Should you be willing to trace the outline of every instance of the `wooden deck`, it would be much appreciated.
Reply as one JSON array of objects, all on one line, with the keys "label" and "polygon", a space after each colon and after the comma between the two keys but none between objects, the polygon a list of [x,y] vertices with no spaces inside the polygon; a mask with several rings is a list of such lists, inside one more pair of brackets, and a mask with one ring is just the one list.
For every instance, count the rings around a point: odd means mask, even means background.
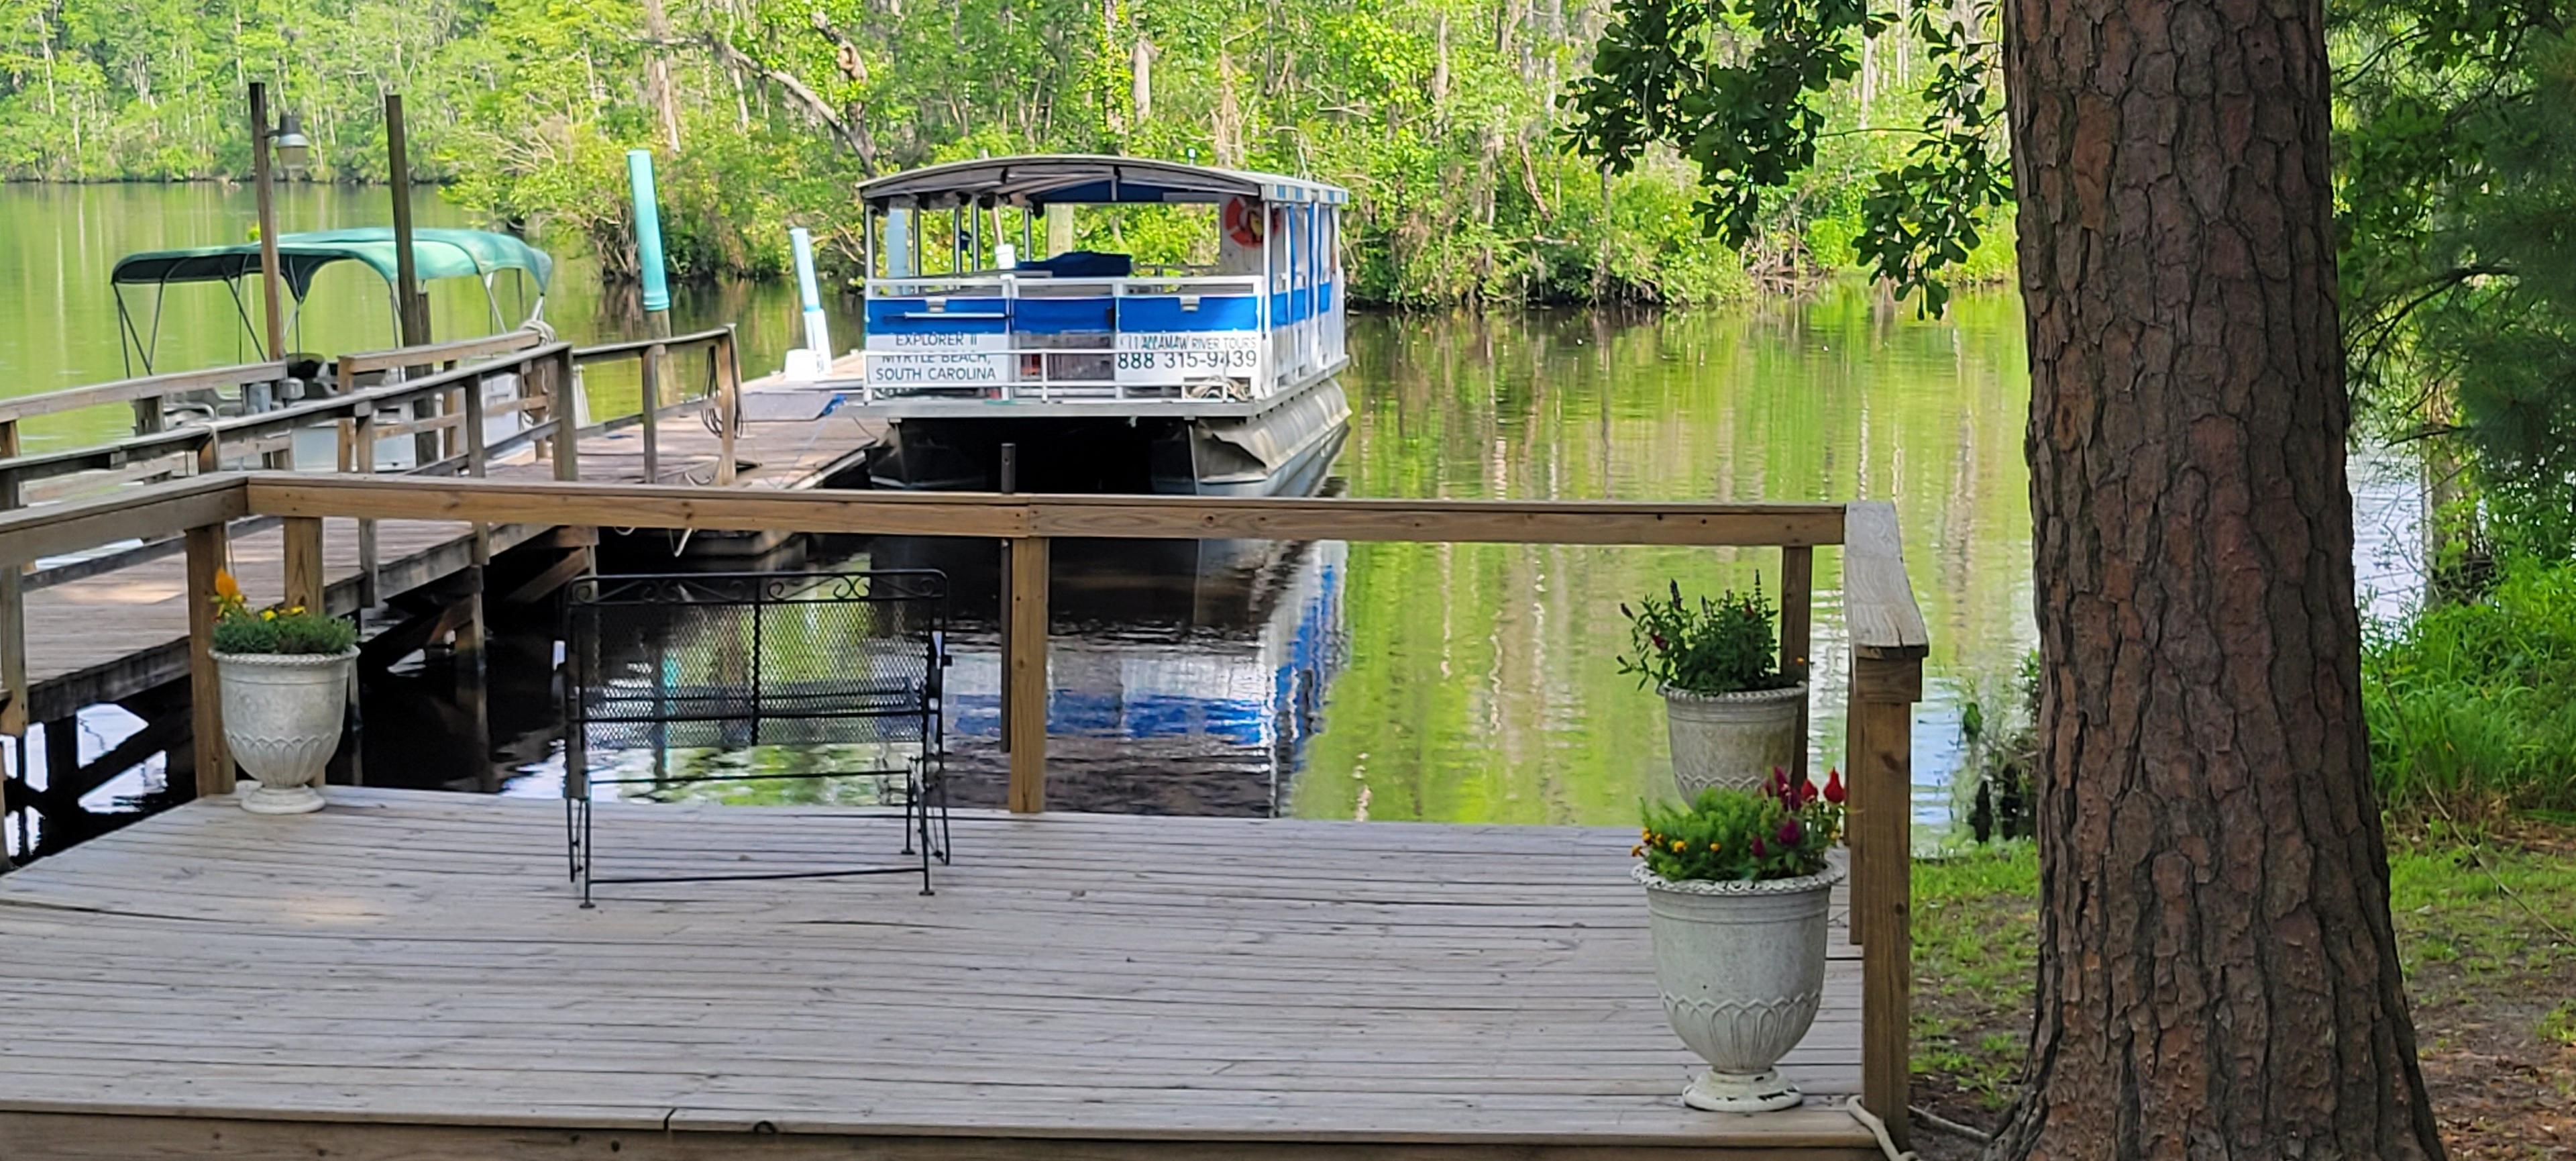
[{"label": "wooden deck", "polygon": [[[27,653],[30,719],[48,721],[67,717],[85,706],[118,700],[187,676],[188,611],[184,560],[176,553],[111,571],[38,588],[27,593]],[[847,466],[882,430],[838,415],[804,422],[746,423],[736,445],[737,488],[807,488]],[[470,525],[456,522],[389,521],[379,524],[381,592],[398,594],[455,573],[470,563]],[[719,444],[693,407],[667,412],[658,428],[658,483],[712,482]],[[605,483],[644,483],[641,430],[630,427],[583,437],[578,455],[584,480]],[[231,566],[248,593],[261,600],[275,599],[283,585],[283,537],[274,527],[235,536],[230,545]],[[353,521],[331,520],[326,530],[325,574],[337,611],[355,609],[359,562]],[[551,465],[524,451],[489,468],[491,479],[551,480]],[[496,553],[552,531],[544,526],[515,525],[493,529],[492,547]]]},{"label": "wooden deck", "polygon": [[[601,887],[600,909],[582,912],[564,876],[558,803],[332,787],[333,809],[305,818],[256,818],[219,799],[183,806],[0,879],[0,1154],[12,1161],[291,1156],[420,1161],[555,1158],[1321,1159],[1571,1158],[1878,1157],[1840,1103],[1860,1086],[1860,971],[1837,914],[1824,1015],[1784,1068],[1812,1094],[1808,1108],[1751,1118],[1690,1112],[1675,1099],[1695,1063],[1665,1026],[1651,972],[1640,891],[1625,880],[1628,833],[1607,830],[1071,815],[961,817],[957,861],[926,899],[909,878]],[[600,807],[602,869],[776,870],[781,861],[893,848],[895,823],[813,808]]]}]

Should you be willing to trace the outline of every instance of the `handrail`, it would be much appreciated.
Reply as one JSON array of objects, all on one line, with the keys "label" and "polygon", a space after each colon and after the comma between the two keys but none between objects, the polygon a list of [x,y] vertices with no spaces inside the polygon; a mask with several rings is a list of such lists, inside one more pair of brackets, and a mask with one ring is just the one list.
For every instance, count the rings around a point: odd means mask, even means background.
[{"label": "handrail", "polygon": [[555,343],[530,350],[516,360],[464,365],[415,380],[369,388],[263,412],[133,436],[107,444],[0,460],[0,476],[15,479],[19,484],[84,471],[117,468],[139,457],[204,449],[209,444],[293,433],[296,429],[326,421],[356,418],[440,393],[461,384],[511,372],[570,350],[569,344]]},{"label": "handrail", "polygon": [[494,335],[383,350],[341,355],[335,362],[340,379],[345,383],[357,375],[400,367],[418,367],[485,357],[511,354],[544,344],[549,341],[546,335],[536,329],[524,327]]},{"label": "handrail", "polygon": [[573,353],[574,362],[582,364],[639,355],[658,345],[667,349],[689,347],[721,341],[731,333],[730,327],[718,327],[671,337],[628,340],[576,348]]},{"label": "handrail", "polygon": [[286,377],[286,364],[274,361],[159,374],[0,399],[0,423],[12,423],[28,418],[120,402],[131,402],[199,389],[277,381]]},{"label": "handrail", "polygon": [[[1842,545],[1844,608],[1853,650],[1847,726],[1852,933],[1863,953],[1863,1103],[1901,1140],[1906,1136],[1911,973],[1909,923],[1912,718],[1928,636],[1904,569],[1894,507],[1887,504],[1225,498],[733,490],[683,486],[230,472],[128,490],[110,498],[0,514],[0,589],[34,558],[128,540],[184,534],[190,559],[191,665],[200,794],[229,791],[231,771],[222,754],[208,610],[227,521],[282,519],[288,559],[311,562],[298,599],[318,601],[324,519],[395,520],[945,536],[1001,539],[1012,549],[1005,601],[1004,712],[1013,810],[1044,810],[1046,727],[1043,713],[1014,712],[1013,706],[1043,705],[1047,694],[1049,556],[1053,538],[1255,538],[1781,547],[1783,661],[1805,671],[1814,548]],[[10,600],[0,627],[0,680],[24,688],[23,607]],[[557,414],[555,447],[568,451]],[[577,470],[559,457],[559,476]]]}]

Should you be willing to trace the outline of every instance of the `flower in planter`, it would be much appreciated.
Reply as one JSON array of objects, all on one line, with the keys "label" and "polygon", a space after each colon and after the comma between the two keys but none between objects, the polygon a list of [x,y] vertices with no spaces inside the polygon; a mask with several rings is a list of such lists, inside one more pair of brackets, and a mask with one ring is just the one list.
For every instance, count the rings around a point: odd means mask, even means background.
[{"label": "flower in planter", "polygon": [[1777,666],[1776,612],[1763,595],[1758,579],[1750,595],[1729,590],[1716,598],[1701,597],[1695,604],[1685,600],[1677,581],[1670,585],[1669,596],[1646,600],[1634,608],[1623,602],[1619,609],[1631,623],[1633,655],[1618,658],[1620,672],[1639,674],[1641,686],[1659,686],[1686,693],[1708,695],[1784,688],[1797,683]]},{"label": "flower in planter", "polygon": [[1655,803],[1645,806],[1640,842],[1634,850],[1653,874],[1667,881],[1758,881],[1811,876],[1826,869],[1827,853],[1839,837],[1844,815],[1839,770],[1830,772],[1825,792],[1780,770],[1759,792],[1712,787],[1689,804]]},{"label": "flower in planter", "polygon": [[337,655],[356,645],[357,628],[350,620],[314,612],[302,606],[273,606],[252,612],[236,580],[226,571],[218,571],[214,586],[217,617],[212,636],[215,652],[236,655]]}]

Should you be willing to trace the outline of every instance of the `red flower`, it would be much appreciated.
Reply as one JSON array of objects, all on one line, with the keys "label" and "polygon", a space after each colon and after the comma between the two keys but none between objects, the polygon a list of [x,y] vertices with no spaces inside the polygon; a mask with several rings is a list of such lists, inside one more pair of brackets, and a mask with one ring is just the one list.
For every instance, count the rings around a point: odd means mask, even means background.
[{"label": "red flower", "polygon": [[1767,849],[1761,837],[1757,836],[1751,840],[1750,849],[1753,856],[1759,859],[1767,856]]},{"label": "red flower", "polygon": [[1843,804],[1847,797],[1847,792],[1837,769],[1829,770],[1829,776],[1822,793],[1827,802],[1838,805]]},{"label": "red flower", "polygon": [[1799,844],[1803,836],[1803,829],[1798,819],[1792,816],[1783,819],[1777,834],[1778,841],[1785,847],[1793,848]]}]

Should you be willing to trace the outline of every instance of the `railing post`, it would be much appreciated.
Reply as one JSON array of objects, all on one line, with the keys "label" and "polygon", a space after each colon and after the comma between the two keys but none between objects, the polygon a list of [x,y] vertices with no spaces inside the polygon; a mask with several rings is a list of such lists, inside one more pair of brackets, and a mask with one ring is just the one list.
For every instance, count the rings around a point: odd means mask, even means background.
[{"label": "railing post", "polygon": [[660,372],[665,352],[664,345],[657,343],[645,349],[640,376],[641,433],[644,484],[658,483],[658,420]]},{"label": "railing post", "polygon": [[1851,857],[1850,924],[1862,949],[1862,1103],[1882,1120],[1899,1150],[1907,1146],[1910,1054],[1912,731],[1913,706],[1920,698],[1928,635],[1907,577],[1894,507],[1886,502],[1855,502],[1845,507],[1843,605],[1852,651],[1845,772],[1853,806],[1848,827]]},{"label": "railing post", "polygon": [[[372,609],[380,599],[380,566],[376,521],[363,518],[357,521],[357,542],[359,558],[359,609]],[[362,404],[351,422],[352,450],[352,472],[363,476],[375,474],[377,448],[372,405]]]},{"label": "railing post", "polygon": [[548,409],[556,428],[552,441],[554,478],[563,481],[578,481],[580,477],[578,442],[576,367],[571,348],[567,347],[554,357],[546,377],[549,395]]},{"label": "railing post", "polygon": [[188,528],[185,534],[188,616],[192,739],[197,797],[206,798],[230,794],[234,788],[234,773],[222,732],[219,685],[213,657],[213,630],[216,618],[216,575],[224,568],[225,527],[218,523]]},{"label": "railing post", "polygon": [[486,474],[485,407],[483,396],[483,381],[480,374],[467,377],[463,383],[466,471],[468,477],[481,478]]},{"label": "railing post", "polygon": [[[1811,636],[1814,550],[1811,546],[1795,545],[1783,547],[1779,613],[1779,663],[1783,675],[1799,682],[1809,681]],[[1797,735],[1801,742],[1794,755],[1793,776],[1801,781],[1809,777],[1809,710],[1814,694],[1811,687],[1799,704]]]},{"label": "railing post", "polygon": [[[0,709],[0,734],[18,738],[23,746],[30,715],[26,649],[26,623],[23,585],[25,568],[18,564],[0,565],[0,684],[6,685],[8,700]],[[12,511],[20,507],[20,486],[16,472],[0,468],[0,512]],[[18,450],[14,423],[0,438],[0,458],[14,457]]]},{"label": "railing post", "polygon": [[736,328],[729,323],[709,356],[715,363],[719,397],[715,404],[719,419],[719,450],[715,481],[717,486],[730,486],[735,482],[737,428],[740,421],[740,378]]},{"label": "railing post", "polygon": [[323,556],[323,521],[317,517],[288,517],[283,520],[283,602],[291,607],[300,606],[318,613],[325,612],[325,580]]},{"label": "railing post", "polygon": [[1010,587],[1006,596],[1007,646],[1004,680],[1011,709],[1006,722],[1009,763],[1008,806],[1014,813],[1037,813],[1045,810],[1049,627],[1050,542],[1041,536],[1011,539]]},{"label": "railing post", "polygon": [[1884,1121],[1899,1149],[1906,1147],[1910,1057],[1910,961],[1911,765],[1913,704],[1920,698],[1921,656],[1877,656],[1864,648],[1855,650],[1851,695],[1850,756],[1852,778],[1869,806],[1854,830],[1867,832],[1854,861],[1854,900],[1854,925],[1863,929],[1863,1104]]}]

